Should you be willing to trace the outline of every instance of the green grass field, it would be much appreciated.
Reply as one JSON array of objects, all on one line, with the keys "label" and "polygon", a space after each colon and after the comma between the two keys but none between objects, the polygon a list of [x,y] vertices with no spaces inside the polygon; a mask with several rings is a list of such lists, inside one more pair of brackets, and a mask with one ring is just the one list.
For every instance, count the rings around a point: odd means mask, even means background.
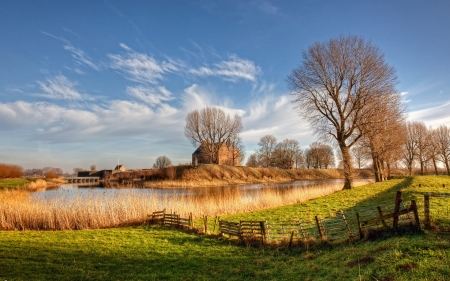
[{"label": "green grass field", "polygon": [[5,189],[10,189],[23,188],[25,184],[30,182],[32,180],[26,179],[0,179],[0,190]]},{"label": "green grass field", "polygon": [[[358,241],[351,244],[344,243],[332,246],[319,245],[312,248],[256,248],[237,245],[232,241],[158,226],[138,226],[122,228],[75,231],[0,231],[0,280],[245,280],[249,279],[256,280],[450,280],[450,240],[448,234],[436,234],[427,231],[423,234],[418,234],[387,238],[375,241]],[[339,210],[352,210],[392,201],[397,190],[402,190],[404,202],[415,198],[419,204],[423,201],[422,196],[415,192],[422,191],[450,192],[450,176],[428,176],[394,180],[343,191],[303,203],[249,213],[226,216],[228,220],[251,219],[265,219],[271,221],[284,221],[294,219],[307,219],[316,215],[327,216]],[[445,211],[450,201],[436,200],[431,205],[444,220],[449,215]],[[419,205],[419,214],[424,212]]]}]

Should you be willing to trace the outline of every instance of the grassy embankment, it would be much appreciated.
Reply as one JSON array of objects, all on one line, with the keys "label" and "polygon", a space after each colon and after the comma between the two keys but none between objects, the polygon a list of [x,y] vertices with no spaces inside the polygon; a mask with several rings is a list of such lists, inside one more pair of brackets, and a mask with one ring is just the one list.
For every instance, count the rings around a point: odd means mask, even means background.
[{"label": "grassy embankment", "polygon": [[[294,169],[290,170],[269,168],[256,168],[241,166],[213,165],[199,165],[196,169],[191,165],[184,165],[165,168],[164,169],[149,171],[154,174],[151,180],[145,180],[141,182],[144,187],[155,187],[159,188],[168,187],[188,187],[211,186],[233,185],[257,183],[268,183],[285,182],[297,180],[334,179],[340,179],[344,178],[342,169]],[[360,173],[354,175],[358,178],[366,178],[374,176],[369,170],[364,170]]]},{"label": "grassy embankment", "polygon": [[[259,249],[235,245],[228,241],[166,228],[141,226],[95,230],[45,232],[27,231],[0,231],[0,279],[11,280],[214,280],[430,280],[447,280],[450,275],[450,242],[447,236],[430,233],[388,238],[377,241],[360,241],[351,245],[319,246],[312,249],[303,248],[292,250],[282,249]],[[308,219],[317,214],[324,216],[341,209],[346,210],[357,209],[392,201],[397,190],[402,190],[404,200],[416,199],[419,203],[423,201],[416,191],[429,191],[448,192],[442,185],[450,186],[450,178],[430,176],[411,179],[400,179],[359,187],[352,190],[339,192],[303,203],[253,212],[230,215],[224,218],[232,220],[245,219],[261,219],[285,221],[293,218]],[[448,220],[447,210],[448,200],[433,198],[432,205],[435,215]],[[419,212],[423,215],[423,208],[419,207]]]},{"label": "grassy embankment", "polygon": [[0,191],[3,190],[23,190],[34,191],[44,189],[51,184],[48,183],[48,182],[43,179],[36,179],[18,178],[14,178],[12,179],[0,179]]}]

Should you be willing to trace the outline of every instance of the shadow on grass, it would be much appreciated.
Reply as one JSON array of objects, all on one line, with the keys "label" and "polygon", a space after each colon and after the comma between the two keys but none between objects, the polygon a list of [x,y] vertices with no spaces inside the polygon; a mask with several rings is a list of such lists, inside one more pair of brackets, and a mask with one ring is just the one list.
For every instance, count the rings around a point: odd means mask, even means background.
[{"label": "shadow on grass", "polygon": [[[226,242],[203,236],[199,237],[190,233],[183,233],[177,230],[151,228],[146,231],[141,227],[118,230],[84,231],[68,232],[37,232],[21,233],[23,237],[5,241],[9,238],[3,237],[2,241],[6,242],[0,251],[0,280],[7,280],[226,280],[254,278],[260,279],[271,279],[276,278],[275,273],[266,272],[267,276],[255,276],[259,270],[255,263],[259,254],[257,249],[239,247],[235,247]],[[49,235],[53,241],[49,242]]]},{"label": "shadow on grass", "polygon": [[[413,177],[408,177],[404,179],[404,180],[388,189],[381,192],[364,200],[359,201],[357,204],[351,207],[344,209],[345,212],[349,212],[358,211],[359,209],[363,209],[371,207],[375,207],[380,204],[392,203],[396,202],[395,201],[396,192],[402,190],[402,198],[407,198],[404,196],[409,194],[407,190],[404,190],[412,185],[413,181]],[[406,206],[406,201],[403,201],[405,204]],[[375,206],[374,203],[378,203]]]}]

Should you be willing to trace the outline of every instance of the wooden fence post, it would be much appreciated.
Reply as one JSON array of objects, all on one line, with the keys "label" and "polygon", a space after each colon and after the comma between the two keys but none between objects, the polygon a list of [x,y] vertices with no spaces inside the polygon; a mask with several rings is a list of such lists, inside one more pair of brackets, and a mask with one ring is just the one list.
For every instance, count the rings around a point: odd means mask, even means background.
[{"label": "wooden fence post", "polygon": [[[377,206],[378,214],[379,212],[380,217],[383,217],[383,213],[381,207],[379,206]],[[385,220],[383,219],[382,221],[384,228],[387,228],[387,225]]]},{"label": "wooden fence post", "polygon": [[266,240],[266,225],[264,221],[261,221],[260,224],[261,231],[263,238],[263,244]]},{"label": "wooden fence post", "polygon": [[318,216],[315,216],[316,223],[318,228],[319,233],[322,241],[325,241],[326,239],[326,238],[323,227],[322,226],[322,225]]},{"label": "wooden fence post", "polygon": [[415,200],[411,200],[411,208],[413,212],[415,220],[415,225],[419,230],[420,228],[420,222],[418,214],[417,205]]},{"label": "wooden fence post", "polygon": [[294,231],[291,231],[291,234],[289,243],[288,247],[290,248],[292,246],[294,234]]},{"label": "wooden fence post", "polygon": [[204,220],[204,232],[206,235],[208,231],[207,227],[208,229],[208,224],[207,226],[208,219],[206,215],[205,214],[203,218]]},{"label": "wooden fence post", "polygon": [[353,235],[353,234],[347,221],[343,210],[341,210],[339,211],[343,219],[343,220],[348,232],[349,239],[352,239]]},{"label": "wooden fence post", "polygon": [[393,226],[394,228],[398,228],[399,213],[400,209],[400,204],[402,200],[401,195],[401,191],[397,191],[395,201],[394,215],[393,222]]},{"label": "wooden fence post", "polygon": [[215,233],[216,227],[217,222],[218,224],[219,216],[216,216],[215,218],[213,230],[213,233]]},{"label": "wooden fence post", "polygon": [[424,195],[424,208],[425,226],[426,228],[430,228],[430,210],[429,195]]},{"label": "wooden fence post", "polygon": [[194,225],[192,212],[190,212],[189,217],[189,225],[191,229],[194,229]]},{"label": "wooden fence post", "polygon": [[362,239],[364,236],[362,230],[361,224],[360,217],[359,213],[356,213],[357,221],[358,228],[359,232],[360,239]]}]

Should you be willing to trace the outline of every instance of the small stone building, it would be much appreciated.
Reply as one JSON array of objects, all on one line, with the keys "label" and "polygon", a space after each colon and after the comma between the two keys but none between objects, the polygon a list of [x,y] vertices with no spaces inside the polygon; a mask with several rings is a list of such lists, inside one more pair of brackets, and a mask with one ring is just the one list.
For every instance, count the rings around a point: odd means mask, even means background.
[{"label": "small stone building", "polygon": [[117,172],[118,171],[123,172],[127,171],[124,165],[116,165],[115,169],[113,170]]},{"label": "small stone building", "polygon": [[[218,164],[221,165],[239,166],[240,164],[239,154],[239,149],[235,147],[230,147],[225,144],[223,144],[219,150],[218,160]],[[202,143],[194,152],[192,155],[192,163],[203,164],[212,164],[212,161],[205,152],[205,143]]]}]

